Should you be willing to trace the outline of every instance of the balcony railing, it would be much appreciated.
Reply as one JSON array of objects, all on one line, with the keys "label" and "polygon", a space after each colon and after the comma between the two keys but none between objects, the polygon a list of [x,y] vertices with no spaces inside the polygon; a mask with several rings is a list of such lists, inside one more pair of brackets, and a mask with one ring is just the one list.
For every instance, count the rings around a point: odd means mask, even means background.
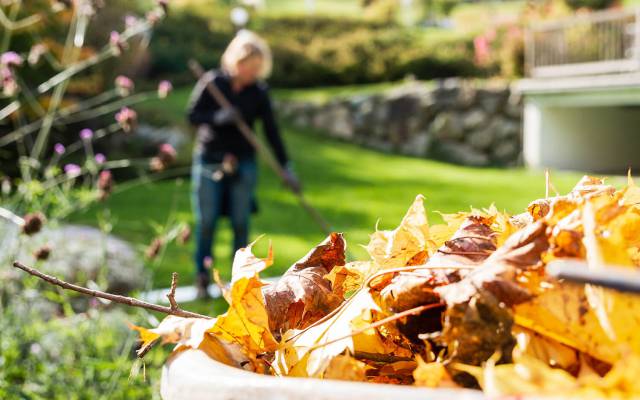
[{"label": "balcony railing", "polygon": [[559,20],[540,23],[530,26],[526,33],[525,44],[526,65],[529,76],[539,78],[631,72],[640,70],[640,9],[624,9],[595,12]]}]

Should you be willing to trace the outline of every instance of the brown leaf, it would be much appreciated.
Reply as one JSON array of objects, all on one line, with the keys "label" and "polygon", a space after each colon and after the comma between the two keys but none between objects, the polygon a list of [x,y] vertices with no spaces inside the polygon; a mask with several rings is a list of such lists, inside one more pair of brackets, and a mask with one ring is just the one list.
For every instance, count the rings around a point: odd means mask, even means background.
[{"label": "brown leaf", "polygon": [[[519,285],[516,279],[519,273],[539,264],[542,253],[548,248],[545,222],[538,221],[515,233],[495,252],[460,282],[434,289],[448,305],[443,317],[444,321],[442,334],[435,340],[447,347],[447,361],[469,365],[480,365],[496,353],[499,362],[509,362],[515,341],[511,331],[513,316],[510,306],[524,302],[533,296],[530,292]],[[455,381],[465,386],[473,386],[477,383],[470,374],[453,372]]]},{"label": "brown leaf", "polygon": [[325,276],[336,266],[341,266],[345,264],[345,252],[346,244],[341,233],[333,233],[300,260],[293,265],[276,283],[265,286],[263,290],[269,316],[269,327],[276,337],[288,329],[301,329],[318,320],[333,310],[342,302],[342,298],[332,292],[331,283]]},{"label": "brown leaf", "polygon": [[434,292],[434,288],[459,281],[463,275],[454,267],[478,265],[496,249],[495,233],[491,228],[491,219],[471,214],[460,226],[451,239],[445,242],[427,262],[424,266],[441,267],[451,267],[451,269],[427,269],[400,273],[393,278],[390,284],[381,291],[381,306],[383,310],[399,312],[421,305],[439,302],[439,295]]}]

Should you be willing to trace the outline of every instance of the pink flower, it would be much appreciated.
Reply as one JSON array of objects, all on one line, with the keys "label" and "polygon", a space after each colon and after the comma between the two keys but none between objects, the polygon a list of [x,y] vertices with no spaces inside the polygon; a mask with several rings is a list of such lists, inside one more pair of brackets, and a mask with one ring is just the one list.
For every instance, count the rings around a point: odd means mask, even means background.
[{"label": "pink flower", "polygon": [[173,88],[171,82],[170,82],[166,80],[163,80],[159,82],[158,89],[158,94],[159,98],[163,99],[167,97],[167,96]]},{"label": "pink flower", "polygon": [[12,96],[16,94],[19,88],[15,79],[14,75],[12,71],[9,67],[0,65],[0,82],[2,86],[3,94],[6,96]]},{"label": "pink flower", "polygon": [[177,153],[173,146],[167,143],[163,143],[165,144],[160,145],[159,150],[157,155],[151,159],[150,164],[151,169],[155,171],[161,171],[167,168],[176,161]]},{"label": "pink flower", "polygon": [[106,162],[106,158],[104,154],[100,153],[96,153],[98,154],[95,154],[94,158],[97,164],[103,164]]},{"label": "pink flower", "polygon": [[4,53],[0,56],[0,64],[3,66],[18,66],[22,65],[23,61],[23,59],[20,55],[13,51],[9,51]]},{"label": "pink flower", "polygon": [[109,43],[112,48],[113,48],[115,55],[119,55],[123,52],[125,47],[123,42],[121,39],[120,34],[116,31],[112,31],[110,34]]},{"label": "pink flower", "polygon": [[130,94],[134,87],[135,86],[133,81],[129,78],[123,75],[118,75],[115,80],[115,84],[116,88],[121,95],[122,96],[126,96]]},{"label": "pink flower", "polygon": [[132,27],[136,25],[138,23],[138,19],[136,16],[132,15],[128,14],[130,15],[126,15],[124,20],[125,22],[125,26],[127,29]]},{"label": "pink flower", "polygon": [[60,155],[64,154],[66,150],[64,145],[60,143],[56,143],[54,146],[54,150],[56,154]]},{"label": "pink flower", "polygon": [[75,177],[81,174],[82,170],[80,166],[76,164],[66,164],[64,167],[64,172],[70,177]]},{"label": "pink flower", "polygon": [[487,64],[490,60],[490,49],[488,40],[485,36],[481,35],[474,38],[474,43],[475,57],[476,63],[481,64]]},{"label": "pink flower", "polygon": [[115,116],[116,121],[117,121],[125,132],[130,132],[135,126],[137,119],[137,113],[133,110],[127,107],[123,107]]},{"label": "pink flower", "polygon": [[91,129],[85,128],[80,131],[79,135],[82,140],[90,140],[93,136],[93,132]]}]

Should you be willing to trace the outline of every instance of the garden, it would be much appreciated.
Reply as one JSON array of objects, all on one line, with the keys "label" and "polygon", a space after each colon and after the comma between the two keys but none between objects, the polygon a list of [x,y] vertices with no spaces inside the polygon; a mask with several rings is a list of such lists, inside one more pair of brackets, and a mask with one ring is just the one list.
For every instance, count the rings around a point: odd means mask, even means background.
[{"label": "garden", "polygon": [[[544,272],[551,265],[574,261],[586,269],[638,267],[638,190],[630,174],[603,179],[586,176],[587,171],[529,170],[522,161],[522,99],[509,85],[525,75],[524,30],[527,24],[620,5],[602,1],[500,2],[357,0],[334,1],[126,0],[4,0],[0,8],[0,399],[225,398],[234,385],[213,377],[202,390],[198,368],[220,365],[271,379],[314,378],[421,387],[426,399],[445,389],[483,391],[487,396],[564,394],[576,398],[623,398],[640,394],[634,379],[640,348],[633,312],[640,304],[633,295],[594,285],[575,285]],[[202,275],[196,268],[202,216],[193,195],[201,133],[188,118],[198,103],[196,82],[206,82],[194,67],[216,68],[240,28],[263,36],[274,58],[268,88],[279,134],[290,160],[281,164],[266,122],[256,126],[257,213],[251,215],[247,242],[236,250],[234,217],[218,221],[213,251],[204,262],[206,296],[196,290]],[[183,372],[169,360],[186,360],[196,352],[208,359],[193,359],[188,379],[176,383]],[[236,172],[224,160],[209,179],[217,182]],[[253,125],[244,134],[242,113],[228,117],[250,142]],[[289,383],[282,383],[282,393],[302,397]],[[251,389],[252,375],[237,375]],[[210,84],[201,90],[217,98]],[[564,313],[549,312],[564,302]]]}]

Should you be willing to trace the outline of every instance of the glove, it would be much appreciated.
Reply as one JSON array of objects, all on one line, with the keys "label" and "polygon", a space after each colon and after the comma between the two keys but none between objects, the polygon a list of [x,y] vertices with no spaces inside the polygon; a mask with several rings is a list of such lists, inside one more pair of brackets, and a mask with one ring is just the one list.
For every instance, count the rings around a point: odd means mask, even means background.
[{"label": "glove", "polygon": [[214,112],[212,120],[213,125],[217,126],[221,126],[230,125],[234,123],[240,115],[238,111],[235,108],[232,107],[228,108],[222,108]]},{"label": "glove", "polygon": [[290,187],[292,191],[296,193],[300,193],[302,189],[300,182],[295,174],[291,168],[285,168],[284,170],[283,179],[285,184]]}]

